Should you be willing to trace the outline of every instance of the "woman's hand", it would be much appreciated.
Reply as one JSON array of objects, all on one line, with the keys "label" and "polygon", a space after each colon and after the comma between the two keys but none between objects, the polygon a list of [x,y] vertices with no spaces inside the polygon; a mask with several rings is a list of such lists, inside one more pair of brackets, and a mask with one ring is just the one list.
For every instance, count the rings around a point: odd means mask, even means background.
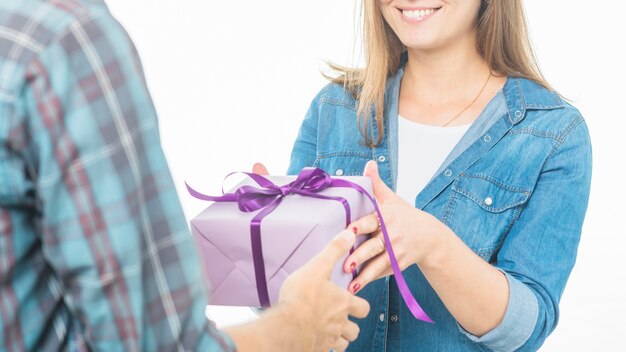
[{"label": "woman's hand", "polygon": [[[365,167],[364,175],[372,178],[374,195],[379,205],[388,232],[392,247],[399,265],[402,270],[413,264],[418,264],[425,260],[435,244],[437,233],[444,230],[445,226],[431,215],[418,209],[404,201],[385,185],[379,175],[376,162],[370,160]],[[363,243],[348,257],[343,269],[348,273],[360,265],[365,264],[357,277],[351,282],[349,289],[355,293],[372,281],[392,274],[392,270],[389,257],[384,244],[384,238],[379,226],[377,214],[373,213],[355,221],[348,226],[357,235],[364,235],[371,234],[371,238]]]},{"label": "woman's hand", "polygon": [[264,165],[264,164],[258,162],[254,164],[252,168],[252,173],[254,173],[260,175],[269,175],[269,173],[267,169]]}]

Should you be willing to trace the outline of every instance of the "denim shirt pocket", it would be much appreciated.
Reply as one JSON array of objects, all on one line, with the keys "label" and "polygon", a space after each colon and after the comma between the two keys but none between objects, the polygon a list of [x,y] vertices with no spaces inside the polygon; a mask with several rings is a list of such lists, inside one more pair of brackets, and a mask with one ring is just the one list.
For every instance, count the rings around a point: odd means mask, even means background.
[{"label": "denim shirt pocket", "polygon": [[525,189],[504,183],[488,175],[480,174],[461,174],[452,184],[452,194],[444,216],[444,222],[476,253],[488,262],[492,263],[504,239],[521,212],[531,193]]},{"label": "denim shirt pocket", "polygon": [[371,153],[356,151],[343,151],[341,152],[335,152],[321,153],[317,155],[314,165],[314,167],[318,167],[326,171],[332,176],[361,176],[363,172],[366,163],[373,158],[372,157]]}]

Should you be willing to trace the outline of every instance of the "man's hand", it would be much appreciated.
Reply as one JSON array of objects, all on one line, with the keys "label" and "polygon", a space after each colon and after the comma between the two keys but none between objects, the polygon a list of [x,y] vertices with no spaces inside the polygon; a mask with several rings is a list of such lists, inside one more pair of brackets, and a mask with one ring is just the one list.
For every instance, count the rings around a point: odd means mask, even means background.
[{"label": "man's hand", "polygon": [[344,351],[350,342],[355,340],[360,332],[357,325],[348,319],[349,315],[359,318],[365,318],[369,312],[369,304],[364,300],[337,286],[329,280],[332,269],[337,263],[350,249],[354,243],[356,237],[352,231],[344,230],[339,234],[326,246],[324,250],[288,278],[283,285],[279,298],[279,307],[289,312],[291,323],[301,327],[303,335],[308,331],[314,332],[314,351],[327,351],[331,349],[338,351]]}]

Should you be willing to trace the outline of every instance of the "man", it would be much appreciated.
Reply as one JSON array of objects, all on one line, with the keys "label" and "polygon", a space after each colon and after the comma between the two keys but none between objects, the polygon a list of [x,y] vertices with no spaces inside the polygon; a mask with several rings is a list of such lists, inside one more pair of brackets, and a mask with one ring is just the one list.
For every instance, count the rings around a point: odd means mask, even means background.
[{"label": "man", "polygon": [[160,145],[156,115],[147,90],[136,51],[126,33],[110,15],[102,0],[0,0],[0,350],[104,350],[108,351],[167,350],[209,350],[274,351],[343,350],[358,334],[358,329],[347,316],[365,317],[369,309],[367,303],[332,284],[328,279],[331,268],[355,241],[352,232],[342,232],[317,257],[286,281],[278,304],[252,323],[220,332],[203,316],[206,297],[200,266]]}]

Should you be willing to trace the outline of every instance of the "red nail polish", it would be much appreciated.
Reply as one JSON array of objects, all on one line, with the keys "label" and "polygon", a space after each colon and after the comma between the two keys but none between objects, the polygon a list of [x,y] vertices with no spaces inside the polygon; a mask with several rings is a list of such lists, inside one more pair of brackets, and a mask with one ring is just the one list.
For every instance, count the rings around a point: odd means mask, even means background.
[{"label": "red nail polish", "polygon": [[356,293],[357,293],[360,288],[361,288],[361,285],[358,283],[357,283],[353,285],[353,292]]},{"label": "red nail polish", "polygon": [[356,235],[358,231],[357,227],[356,226],[352,228],[353,233]]},{"label": "red nail polish", "polygon": [[356,270],[356,266],[357,266],[356,262],[352,262],[350,265],[350,271],[354,271]]}]

